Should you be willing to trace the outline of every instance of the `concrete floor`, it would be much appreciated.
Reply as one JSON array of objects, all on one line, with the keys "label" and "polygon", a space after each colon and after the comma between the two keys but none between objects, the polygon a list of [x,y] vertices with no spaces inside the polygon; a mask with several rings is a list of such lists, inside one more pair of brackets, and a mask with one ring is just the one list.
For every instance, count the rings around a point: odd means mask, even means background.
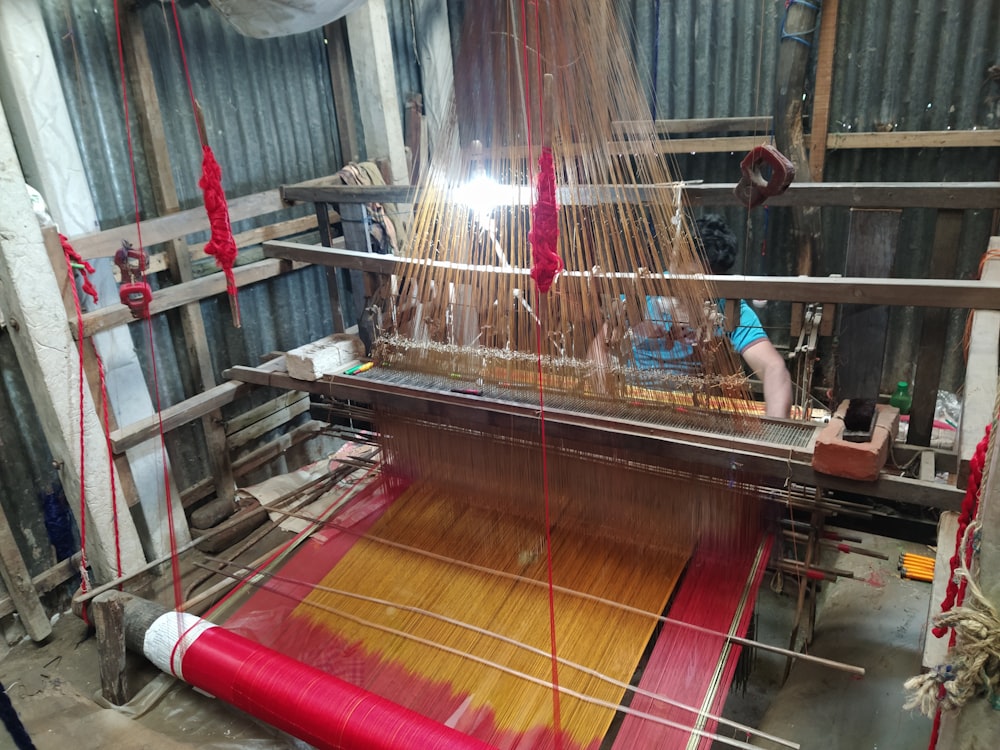
[{"label": "concrete floor", "polygon": [[[900,580],[894,570],[899,550],[927,551],[914,545],[866,535],[863,545],[890,555],[889,562],[855,555],[832,556],[823,563],[855,571],[856,579],[826,585],[820,597],[816,631],[810,653],[866,667],[867,675],[861,679],[803,662],[796,663],[787,682],[782,686],[785,658],[758,651],[754,675],[745,693],[732,695],[725,712],[733,718],[801,744],[802,748],[887,750],[927,747],[931,722],[903,709],[902,681],[918,672],[930,592],[929,584]],[[137,705],[134,717],[100,707],[93,697],[100,691],[95,643],[79,620],[68,614],[56,621],[53,635],[46,644],[18,643],[0,662],[0,678],[39,750],[96,750],[100,748],[205,748],[211,750],[284,750],[301,745],[184,686],[174,686],[147,705]],[[759,609],[758,637],[778,645],[786,645],[795,600],[789,580],[783,594],[773,592],[766,578]],[[130,677],[136,686],[155,680],[139,694],[148,700],[166,678],[156,677],[154,668],[141,664]],[[0,727],[0,749],[14,746]]]}]

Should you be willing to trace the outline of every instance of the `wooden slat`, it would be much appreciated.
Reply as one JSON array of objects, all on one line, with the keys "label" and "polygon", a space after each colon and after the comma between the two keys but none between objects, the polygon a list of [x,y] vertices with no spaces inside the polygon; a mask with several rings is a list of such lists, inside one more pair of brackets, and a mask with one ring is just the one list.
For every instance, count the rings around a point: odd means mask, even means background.
[{"label": "wooden slat", "polygon": [[[69,580],[79,572],[79,565],[82,553],[78,552],[72,556],[61,561],[32,579],[32,584],[39,596],[43,595]],[[14,603],[9,595],[0,598],[0,617],[5,617],[17,611]]]},{"label": "wooden slat", "polygon": [[925,630],[922,664],[925,669],[932,669],[947,664],[949,637],[938,638],[934,636],[931,624],[934,616],[940,613],[950,577],[950,560],[955,550],[958,521],[958,512],[945,512],[940,515],[938,523],[937,548],[935,556],[934,574],[929,604],[928,625]]},{"label": "wooden slat", "polygon": [[914,148],[987,148],[1000,146],[1000,130],[992,129],[973,130],[924,131],[916,132],[903,131],[848,133],[830,133],[827,138],[827,149],[891,149]]},{"label": "wooden slat", "polygon": [[[221,272],[154,292],[149,314],[157,314],[225,292],[227,283],[224,276]],[[235,268],[234,273],[237,286],[241,287],[269,279],[303,267],[303,264],[288,263],[268,259]],[[104,308],[85,314],[83,335],[89,337],[101,331],[131,322],[133,318],[128,308],[123,305],[118,307]],[[80,334],[75,320],[70,320],[70,327],[74,337],[78,339]]]},{"label": "wooden slat", "polygon": [[[149,246],[210,229],[210,224],[203,205],[194,208],[141,222],[143,245]],[[124,239],[139,247],[138,234],[135,223],[72,238],[73,247],[86,259],[113,256]],[[273,189],[267,191],[230,199],[228,203],[231,221],[235,222],[285,209],[288,205],[278,189]]]},{"label": "wooden slat", "polygon": [[[166,433],[233,401],[248,391],[245,382],[229,380],[189,399],[162,410],[161,415],[163,424],[162,429]],[[117,430],[110,435],[113,453],[118,454],[158,434],[160,427],[158,416],[154,416]],[[284,366],[283,359],[277,358],[262,365],[260,369],[265,372]]]},{"label": "wooden slat", "polygon": [[[763,299],[775,301],[841,303],[989,309],[1000,309],[1000,281],[850,278],[846,277],[776,277],[727,275],[690,277],[706,281],[721,298]],[[415,268],[424,265],[440,266],[482,274],[518,274],[528,277],[529,269],[507,269],[497,266],[478,266],[417,260],[398,256],[378,255],[283,241],[264,243],[265,255],[321,265],[341,267],[381,274],[392,274],[409,265]],[[557,283],[579,283],[589,276],[580,272],[571,272],[560,276]],[[613,274],[614,278],[631,279],[635,274]],[[686,276],[673,274],[670,281],[685,280]],[[656,282],[657,275],[642,277]]]},{"label": "wooden slat", "polygon": [[237,432],[230,433],[226,441],[230,449],[235,450],[247,444],[272,430],[282,426],[301,414],[309,411],[309,399],[307,394],[301,394],[301,397],[264,418],[259,420]]},{"label": "wooden slat", "polygon": [[241,414],[225,423],[225,431],[227,435],[232,435],[277,412],[301,400],[310,397],[307,393],[299,391],[289,391],[261,405]]},{"label": "wooden slat", "polygon": [[361,154],[353,101],[350,67],[348,63],[346,32],[346,24],[343,18],[324,26],[324,32],[327,44],[328,63],[333,93],[342,163],[347,163],[358,160]]},{"label": "wooden slat", "polygon": [[812,181],[822,182],[824,172],[833,74],[836,37],[839,9],[839,0],[826,0],[820,11],[820,25],[816,71],[814,75],[815,85],[811,122],[811,132],[812,138],[809,151],[809,164]]},{"label": "wooden slat", "polygon": [[48,637],[52,631],[51,624],[41,602],[15,540],[5,512],[0,508],[0,575],[23,625],[26,631],[33,641],[38,642]]},{"label": "wooden slat", "polygon": [[[660,119],[653,122],[655,133],[669,135],[687,133],[719,133],[747,131],[769,135],[773,127],[773,118],[769,116],[750,116],[744,117],[697,118]],[[613,125],[614,132],[625,135],[635,131],[641,134],[649,132],[649,121],[615,121]]]},{"label": "wooden slat", "polygon": [[[769,205],[792,206],[797,205],[872,208],[1000,208],[1000,182],[889,182],[843,183],[828,182],[824,183],[793,183],[786,192],[768,200]],[[289,185],[281,188],[282,194],[289,200],[337,204],[355,202],[376,202],[405,204],[420,200],[417,191],[409,186],[327,186]],[[559,201],[565,205],[571,199],[586,195],[588,200],[578,200],[579,203],[619,200],[648,201],[656,199],[674,201],[674,185],[640,185],[622,197],[619,190],[595,186],[576,190],[574,196],[565,190],[560,190]],[[692,205],[720,206],[740,204],[733,192],[736,183],[702,184],[684,183],[684,198]]]}]

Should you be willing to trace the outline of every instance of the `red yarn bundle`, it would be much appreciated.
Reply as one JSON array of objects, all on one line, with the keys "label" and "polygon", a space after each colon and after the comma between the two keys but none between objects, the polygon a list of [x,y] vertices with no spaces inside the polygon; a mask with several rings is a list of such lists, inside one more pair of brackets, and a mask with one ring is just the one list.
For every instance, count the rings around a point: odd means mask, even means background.
[{"label": "red yarn bundle", "polygon": [[98,301],[98,293],[91,280],[90,275],[96,272],[89,262],[82,258],[76,250],[71,245],[67,237],[60,233],[59,237],[61,245],[68,263],[80,270],[82,279],[82,288],[83,292],[92,298],[95,303]]},{"label": "red yarn bundle", "polygon": [[544,147],[539,158],[539,170],[536,201],[532,209],[532,228],[528,237],[531,246],[532,260],[531,276],[535,280],[538,291],[544,293],[549,290],[556,276],[563,268],[563,262],[557,253],[558,233],[558,209],[555,190],[556,182],[553,156],[551,147]]},{"label": "red yarn bundle", "polygon": [[234,302],[234,309],[238,311],[237,288],[232,270],[237,257],[238,251],[231,228],[228,206],[222,184],[222,171],[210,147],[204,143],[203,154],[202,174],[199,185],[203,192],[206,211],[210,221],[211,237],[205,248],[205,253],[215,257],[216,263],[224,272],[227,283],[227,292]]}]

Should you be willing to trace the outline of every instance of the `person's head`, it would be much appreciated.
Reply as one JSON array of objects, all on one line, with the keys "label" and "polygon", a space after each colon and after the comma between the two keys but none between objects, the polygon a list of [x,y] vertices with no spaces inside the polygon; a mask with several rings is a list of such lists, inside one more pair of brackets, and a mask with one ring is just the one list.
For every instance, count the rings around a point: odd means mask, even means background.
[{"label": "person's head", "polygon": [[696,220],[696,233],[702,254],[712,274],[719,275],[728,273],[735,263],[737,248],[737,238],[719,214],[706,214]]}]

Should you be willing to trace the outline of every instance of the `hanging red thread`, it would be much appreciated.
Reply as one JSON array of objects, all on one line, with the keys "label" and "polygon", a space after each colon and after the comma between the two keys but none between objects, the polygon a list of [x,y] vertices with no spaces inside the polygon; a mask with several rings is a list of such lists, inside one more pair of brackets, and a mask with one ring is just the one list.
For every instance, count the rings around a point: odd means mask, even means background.
[{"label": "hanging red thread", "polygon": [[210,220],[211,237],[205,248],[205,253],[215,257],[216,263],[224,272],[227,283],[227,289],[232,305],[234,326],[240,327],[240,319],[237,286],[233,272],[233,267],[239,252],[232,233],[227,201],[222,185],[222,171],[209,145],[203,144],[202,148],[203,152],[202,174],[199,184],[203,192],[206,211]]},{"label": "hanging red thread", "polygon": [[71,245],[67,237],[60,233],[59,238],[68,266],[70,282],[75,284],[75,279],[73,273],[74,268],[79,269],[81,273],[83,291],[92,298],[95,303],[98,301],[98,293],[90,278],[90,274],[95,273],[95,270],[89,262],[82,258],[79,254]]},{"label": "hanging red thread", "polygon": [[[85,427],[84,394],[85,373],[83,321],[82,307],[76,284],[75,269],[79,270],[83,281],[82,288],[96,303],[98,294],[89,277],[95,269],[74,250],[65,236],[60,234],[60,241],[64,254],[67,270],[67,275],[76,313],[78,337],[78,393],[79,459],[79,495],[80,499],[79,520],[81,558],[79,571],[81,578],[80,590],[85,595],[90,588],[86,550],[86,528],[87,508],[86,504]],[[87,621],[86,608],[83,607],[84,620]]]},{"label": "hanging red thread", "polygon": [[532,262],[531,275],[539,292],[544,293],[550,289],[556,276],[563,268],[563,263],[557,252],[558,238],[558,210],[555,187],[556,183],[553,154],[551,147],[543,147],[538,161],[539,169],[536,200],[532,210],[532,227],[528,239],[531,244]]}]

